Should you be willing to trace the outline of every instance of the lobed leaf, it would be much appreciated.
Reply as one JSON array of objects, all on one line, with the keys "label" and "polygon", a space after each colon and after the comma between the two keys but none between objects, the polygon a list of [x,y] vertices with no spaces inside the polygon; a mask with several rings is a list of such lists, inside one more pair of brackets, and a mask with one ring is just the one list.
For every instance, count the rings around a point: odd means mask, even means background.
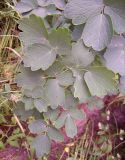
[{"label": "lobed leaf", "polygon": [[71,0],[67,3],[64,13],[67,18],[72,19],[73,24],[78,25],[86,22],[88,18],[93,17],[95,15],[96,15],[102,11],[103,7],[103,0]]},{"label": "lobed leaf", "polygon": [[95,50],[98,51],[100,51],[104,49],[111,41],[113,33],[112,25],[111,20],[109,17],[109,16],[102,14],[98,15],[97,15],[89,19],[88,20],[83,31],[82,38],[86,46],[91,47]]},{"label": "lobed leaf", "polygon": [[64,88],[62,88],[59,84],[58,80],[54,79],[52,79],[48,80],[48,81],[45,88],[46,95],[48,99],[50,106],[54,109],[58,107],[59,105],[62,106],[63,106],[63,105],[65,101],[65,93]]},{"label": "lobed leaf", "polygon": [[42,71],[38,71],[34,72],[32,71],[28,68],[22,68],[21,73],[18,74],[16,78],[16,81],[18,86],[23,88],[24,89],[33,90],[35,87],[40,86],[44,83],[45,83],[45,79],[43,78],[42,77]]},{"label": "lobed leaf", "polygon": [[52,30],[52,31],[49,35],[49,41],[52,47],[56,49],[58,55],[66,55],[70,53],[71,47],[71,37],[68,29],[62,28],[60,28],[56,30]]},{"label": "lobed leaf", "polygon": [[97,67],[93,68],[89,71],[85,73],[84,78],[87,85],[91,94],[94,95],[101,97],[107,94],[108,93],[114,93],[116,90],[116,84],[114,80],[113,79],[114,75],[113,72],[112,72],[108,70],[104,67],[98,67],[96,68]]},{"label": "lobed leaf", "polygon": [[20,33],[20,39],[23,43],[25,47],[26,47],[32,44],[37,43],[45,43],[46,41],[47,36],[48,38],[48,34],[43,21],[40,17],[34,15],[30,15],[29,18],[24,18],[20,20],[19,25],[20,30],[24,31]]},{"label": "lobed leaf", "polygon": [[68,137],[73,138],[77,133],[77,127],[74,121],[70,115],[68,115],[65,122],[65,127],[66,133]]},{"label": "lobed leaf", "polygon": [[43,120],[39,119],[40,120],[36,120],[30,124],[29,125],[28,127],[31,133],[36,134],[41,134],[42,132],[46,132],[47,131],[47,127],[45,122]]},{"label": "lobed leaf", "polygon": [[125,47],[124,49],[125,42],[125,38],[124,38],[121,36],[114,36],[111,42],[111,43],[106,51],[106,54],[105,52],[104,57],[106,61],[106,66],[110,69],[116,73],[118,73],[122,75],[123,77],[125,74]]},{"label": "lobed leaf", "polygon": [[30,69],[33,71],[40,70],[38,69],[46,70],[53,64],[56,59],[56,53],[54,49],[49,46],[40,44],[33,44],[33,45],[27,48],[24,58],[24,66],[27,67],[27,66],[32,68]]},{"label": "lobed leaf", "polygon": [[48,135],[50,139],[60,142],[64,141],[64,137],[63,136],[60,132],[60,131],[53,127],[49,127],[48,130]]},{"label": "lobed leaf", "polygon": [[49,153],[50,151],[51,146],[50,141],[48,137],[49,136],[44,135],[40,135],[36,137],[33,142],[32,145],[36,152],[37,157],[40,158],[44,156],[44,155]]},{"label": "lobed leaf", "polygon": [[113,0],[109,0],[111,1],[106,0],[106,2],[105,2],[107,6],[105,8],[104,12],[110,16],[113,24],[113,27],[117,33],[120,33],[118,34],[125,32],[125,4],[124,0],[118,0],[120,1]]}]

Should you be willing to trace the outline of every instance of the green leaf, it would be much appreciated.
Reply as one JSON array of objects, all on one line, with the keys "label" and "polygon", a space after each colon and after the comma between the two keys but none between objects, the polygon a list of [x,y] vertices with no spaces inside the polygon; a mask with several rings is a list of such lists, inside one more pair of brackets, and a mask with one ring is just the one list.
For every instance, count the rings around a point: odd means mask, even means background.
[{"label": "green leaf", "polygon": [[47,15],[47,7],[43,7],[37,6],[37,8],[36,8],[29,13],[32,14],[33,14],[42,18],[45,18]]},{"label": "green leaf", "polygon": [[22,101],[18,101],[16,105],[16,107],[13,112],[15,113],[13,114],[15,114],[20,117],[20,118],[22,121],[26,121],[28,118],[32,116],[36,119],[42,118],[41,117],[40,113],[36,110],[35,109],[26,111],[25,108],[24,103]]},{"label": "green leaf", "polygon": [[87,85],[90,91],[90,92],[92,95],[101,96],[107,95],[108,93],[112,93],[116,91],[116,84],[114,80],[113,81],[114,73],[108,70],[104,67],[96,67],[95,65],[95,67],[90,70],[91,71],[86,72],[84,78]]},{"label": "green leaf", "polygon": [[65,6],[65,0],[53,0],[53,2],[58,9],[63,10],[64,10]]},{"label": "green leaf", "polygon": [[35,43],[45,43],[46,39],[44,39],[48,37],[48,34],[45,27],[43,20],[41,18],[34,15],[30,15],[30,17],[28,18],[24,18],[19,22],[19,26],[20,30],[24,31],[20,33],[20,38],[21,40],[24,44],[24,46],[28,46]]},{"label": "green leaf", "polygon": [[59,131],[58,129],[57,131],[57,129],[53,127],[49,127],[48,130],[48,135],[50,139],[61,142],[64,141],[64,137],[63,136]]},{"label": "green leaf", "polygon": [[77,103],[78,105],[78,100],[75,98],[74,97],[73,93],[69,90],[67,88],[65,95],[65,103],[63,107],[66,109],[73,108],[71,107],[76,107]]},{"label": "green leaf", "polygon": [[44,90],[40,85],[39,87],[35,87],[32,91],[27,89],[26,88],[23,92],[25,96],[35,98],[40,98],[44,97]]},{"label": "green leaf", "polygon": [[46,70],[46,74],[51,77],[54,77],[52,76],[56,77],[58,77],[56,76],[63,72],[63,69],[66,67],[61,63],[59,62],[61,61],[55,61],[53,65],[48,68],[50,69]]},{"label": "green leaf", "polygon": [[78,109],[75,107],[76,108],[73,107],[69,109],[69,113],[71,116],[73,118],[77,120],[83,120],[85,116],[86,115],[84,115],[82,110]]},{"label": "green leaf", "polygon": [[94,55],[90,50],[89,52],[90,49],[84,46],[83,42],[81,41],[83,40],[80,40],[72,46],[72,54],[74,61],[74,62],[77,66],[81,66],[85,67],[91,64],[94,60]]},{"label": "green leaf", "polygon": [[59,128],[63,127],[63,126],[65,123],[65,121],[67,117],[67,113],[65,112],[63,112],[58,118],[55,122],[55,127],[59,129]]},{"label": "green leaf", "polygon": [[117,0],[106,0],[106,2],[107,6],[105,7],[104,12],[110,16],[112,20],[113,26],[116,32],[120,34],[124,32],[125,32],[125,1],[123,0],[115,1]]},{"label": "green leaf", "polygon": [[16,104],[16,107],[13,112],[15,113],[13,114],[15,114],[20,117],[20,118],[22,121],[26,121],[29,117],[33,115],[33,110],[30,110],[26,111],[25,108],[24,103],[20,101]]},{"label": "green leaf", "polygon": [[36,9],[32,10],[30,14],[34,14],[43,18],[44,18],[49,15],[60,15],[61,14],[59,10],[56,9],[55,5],[51,4],[50,5],[42,7],[40,6],[39,5]]},{"label": "green leaf", "polygon": [[72,33],[72,37],[73,41],[78,41],[81,37],[83,31],[84,25],[85,24],[80,24],[82,25],[74,26],[74,29]]},{"label": "green leaf", "polygon": [[33,99],[28,97],[23,97],[22,101],[25,105],[25,109],[26,111],[29,110],[33,109],[34,107]]},{"label": "green leaf", "polygon": [[46,132],[47,131],[47,127],[45,122],[43,120],[39,119],[40,120],[36,120],[30,124],[29,125],[28,127],[31,133],[36,134],[41,134],[42,132]]},{"label": "green leaf", "polygon": [[62,88],[59,84],[59,82],[55,79],[50,79],[52,80],[48,80],[48,81],[45,88],[46,95],[48,99],[50,106],[54,109],[58,107],[59,105],[62,106],[63,106],[63,105],[65,101],[65,93],[64,88]]},{"label": "green leaf", "polygon": [[42,77],[42,71],[33,72],[28,68],[22,68],[21,73],[19,73],[16,77],[16,81],[18,86],[24,88],[22,89],[26,89],[33,90],[35,87],[43,85],[41,84],[46,82],[45,81]]},{"label": "green leaf", "polygon": [[104,49],[110,42],[112,38],[113,32],[111,20],[109,17],[109,16],[102,14],[98,15],[97,15],[93,17],[88,20],[83,31],[82,38],[86,46],[91,47],[95,50],[100,51]]},{"label": "green leaf", "polygon": [[17,11],[21,13],[23,13],[28,12],[37,7],[38,4],[36,0],[21,0],[21,1],[17,3],[16,8]]},{"label": "green leaf", "polygon": [[44,112],[45,119],[46,117],[52,121],[56,121],[56,119],[57,119],[60,112],[58,108],[54,110],[53,109],[49,109],[45,114]]},{"label": "green leaf", "polygon": [[104,107],[104,104],[103,99],[99,98],[95,96],[92,97],[88,99],[90,100],[87,101],[87,105],[90,110],[91,108],[91,110],[95,107],[100,109]]},{"label": "green leaf", "polygon": [[73,24],[78,25],[86,22],[87,20],[88,19],[99,13],[101,13],[101,12],[103,9],[103,0],[70,0],[68,4],[66,6],[64,13],[67,18],[72,19],[73,23]]},{"label": "green leaf", "polygon": [[112,39],[111,43],[106,51],[104,55],[104,57],[106,61],[106,66],[110,69],[116,73],[118,73],[123,76],[125,75],[125,47],[124,49],[125,43],[125,38],[121,36],[114,36]]},{"label": "green leaf", "polygon": [[22,0],[18,2],[16,6],[17,11],[23,14],[24,15],[29,15],[34,14],[43,18],[44,18],[48,15],[62,14],[60,12],[60,11],[56,9],[56,7],[57,5],[57,8],[62,8],[64,4],[62,1],[62,3],[58,1],[56,5],[55,7],[54,2],[56,1],[52,2],[52,0],[50,1],[42,1],[42,2],[39,0]]},{"label": "green leaf", "polygon": [[70,53],[71,49],[71,37],[68,29],[62,28],[58,28],[60,29],[54,30],[49,34],[49,41],[53,49],[54,47],[55,49],[56,50],[58,55],[66,55]]},{"label": "green leaf", "polygon": [[57,78],[58,80],[60,85],[68,87],[66,86],[68,86],[72,85],[74,81],[73,75],[71,71],[69,70],[65,71],[64,71],[58,75],[57,74]]},{"label": "green leaf", "polygon": [[55,49],[54,49],[49,46],[40,44],[33,44],[33,45],[27,48],[24,58],[24,66],[27,67],[31,67],[31,70],[34,71],[41,69],[44,70],[48,69],[54,62],[56,58],[56,56]]},{"label": "green leaf", "polygon": [[44,0],[40,1],[42,0],[37,0],[39,5],[42,6],[47,6],[51,4],[53,4],[52,0]]},{"label": "green leaf", "polygon": [[80,73],[80,72],[74,70],[74,74],[75,80],[73,87],[74,87],[74,97],[78,98],[80,103],[82,103],[86,101],[90,96],[90,92],[89,92],[88,88],[84,79],[84,73]]},{"label": "green leaf", "polygon": [[48,137],[49,136],[44,135],[40,135],[38,136],[34,139],[34,140],[32,144],[32,146],[35,150],[36,152],[36,156],[39,158],[43,157],[44,155],[49,153],[50,152],[51,144],[50,146],[50,141]]},{"label": "green leaf", "polygon": [[68,115],[65,122],[65,127],[66,133],[68,137],[73,138],[77,133],[77,127],[74,121],[70,115]]},{"label": "green leaf", "polygon": [[42,99],[38,98],[40,99],[34,99],[34,104],[36,108],[40,113],[43,112],[47,112],[47,109],[48,105],[46,100]]}]

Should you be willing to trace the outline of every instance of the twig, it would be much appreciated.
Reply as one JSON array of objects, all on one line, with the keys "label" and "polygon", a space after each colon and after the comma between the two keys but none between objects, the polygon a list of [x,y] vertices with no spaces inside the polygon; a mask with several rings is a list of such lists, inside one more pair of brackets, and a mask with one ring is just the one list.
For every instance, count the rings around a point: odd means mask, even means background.
[{"label": "twig", "polygon": [[22,58],[20,54],[15,50],[9,47],[5,47],[5,49],[7,49],[11,51],[16,55],[22,60]]},{"label": "twig", "polygon": [[[13,114],[15,119],[17,123],[20,128],[20,129],[25,136],[26,136],[25,133],[25,131],[23,127],[18,118],[15,114]],[[29,158],[30,156],[31,158],[30,149],[29,151],[29,146],[25,140],[25,146],[27,150]]]}]

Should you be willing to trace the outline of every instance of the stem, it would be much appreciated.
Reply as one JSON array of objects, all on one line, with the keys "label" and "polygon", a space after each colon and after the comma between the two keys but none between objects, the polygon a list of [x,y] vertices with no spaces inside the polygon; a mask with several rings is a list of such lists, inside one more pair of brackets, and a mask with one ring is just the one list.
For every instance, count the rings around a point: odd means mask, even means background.
[{"label": "stem", "polygon": [[[25,131],[23,127],[18,118],[15,114],[13,114],[16,121],[20,129],[25,136],[26,136],[25,133]],[[28,143],[25,141],[25,146],[27,150],[28,156],[31,157],[31,156]]]}]

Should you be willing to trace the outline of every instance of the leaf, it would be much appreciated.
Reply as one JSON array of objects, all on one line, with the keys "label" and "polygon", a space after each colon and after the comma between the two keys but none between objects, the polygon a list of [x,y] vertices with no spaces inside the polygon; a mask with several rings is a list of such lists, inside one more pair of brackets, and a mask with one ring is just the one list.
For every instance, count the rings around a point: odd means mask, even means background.
[{"label": "leaf", "polygon": [[15,113],[13,114],[15,114],[20,117],[20,118],[22,121],[26,121],[29,117],[33,115],[34,111],[32,110],[30,110],[26,111],[25,108],[24,103],[20,101],[18,101],[18,104],[17,102],[16,107],[13,112]]},{"label": "leaf", "polygon": [[53,77],[53,75],[56,79],[57,75],[58,75],[63,72],[63,71],[65,67],[62,63],[59,62],[61,61],[55,61],[52,66],[49,67],[47,71],[46,69],[46,74],[49,76]]},{"label": "leaf", "polygon": [[58,15],[58,16],[62,14],[61,11],[57,10],[56,6],[53,4],[52,4],[48,6],[47,9],[47,15],[45,16],[49,15],[54,16],[54,15]]},{"label": "leaf", "polygon": [[103,9],[103,0],[70,0],[66,6],[64,13],[67,18],[72,19],[73,24],[77,25],[85,23],[87,20],[88,19],[99,13],[101,13],[101,12]]},{"label": "leaf", "polygon": [[33,14],[42,18],[45,18],[47,15],[47,8],[46,7],[42,7],[38,6],[36,9],[32,10],[30,14],[32,15]]},{"label": "leaf", "polygon": [[34,15],[30,15],[29,18],[24,18],[20,20],[19,25],[20,30],[24,31],[20,33],[20,39],[26,47],[32,44],[37,43],[45,43],[46,41],[47,36],[48,38],[48,34],[43,21],[41,18]]},{"label": "leaf", "polygon": [[16,8],[17,11],[21,13],[29,12],[30,11],[38,6],[37,0],[21,0],[21,1],[17,3]]},{"label": "leaf", "polygon": [[18,4],[17,2],[16,9],[17,11],[21,13],[26,13],[24,12],[31,11],[32,10],[32,6],[24,2],[19,2]]},{"label": "leaf", "polygon": [[16,107],[13,111],[15,115],[16,114],[22,121],[25,121],[29,119],[30,116],[31,118],[31,116],[35,118],[36,119],[40,119],[41,117],[40,113],[35,109],[26,111],[25,108],[25,106],[23,102],[22,101],[18,101],[16,105]]},{"label": "leaf", "polygon": [[45,113],[44,114],[45,118],[46,118],[52,121],[56,121],[56,119],[57,119],[60,112],[60,110],[58,108],[53,110],[54,109],[49,108],[47,112]]},{"label": "leaf", "polygon": [[69,109],[69,113],[72,118],[78,120],[83,120],[85,116],[86,115],[84,115],[82,110],[75,108],[77,107],[73,107]]},{"label": "leaf", "polygon": [[46,45],[38,44],[33,44],[33,45],[27,48],[24,58],[24,66],[27,67],[27,66],[29,67],[30,66],[32,71],[35,71],[40,69],[41,68],[43,70],[45,70],[49,68],[54,62],[56,58],[56,54],[54,49]]},{"label": "leaf", "polygon": [[25,109],[26,111],[29,110],[33,109],[34,107],[33,99],[28,97],[23,97],[22,101],[25,105]]},{"label": "leaf", "polygon": [[39,86],[37,87],[35,87],[32,91],[27,89],[25,89],[23,93],[24,93],[25,96],[35,98],[40,98],[44,97],[44,91],[43,87]]},{"label": "leaf", "polygon": [[74,63],[78,66],[78,65],[81,66],[85,67],[91,64],[94,60],[94,55],[90,50],[89,52],[89,48],[85,47],[82,41],[83,40],[80,40],[72,46],[72,55],[74,59]]},{"label": "leaf", "polygon": [[65,0],[53,0],[53,2],[58,9],[63,10],[64,10],[65,6]]},{"label": "leaf", "polygon": [[47,131],[47,127],[45,122],[43,120],[39,119],[40,120],[36,120],[30,124],[29,125],[28,127],[31,133],[36,134],[41,134],[42,132],[46,132]]},{"label": "leaf", "polygon": [[51,144],[50,146],[50,141],[48,137],[49,136],[44,135],[41,135],[37,136],[34,140],[32,145],[34,149],[35,147],[36,155],[39,159],[40,158],[44,156],[44,154],[48,154],[50,152]]},{"label": "leaf", "polygon": [[37,0],[39,5],[45,7],[43,6],[47,6],[53,3],[52,0]]},{"label": "leaf", "polygon": [[61,14],[59,10],[56,10],[56,9],[55,5],[51,4],[45,7],[41,7],[39,6],[30,13],[30,14],[34,14],[43,18],[44,18],[49,15],[60,15]]},{"label": "leaf", "polygon": [[71,91],[67,89],[65,95],[65,103],[63,107],[63,108],[67,110],[68,109],[74,107],[76,107],[77,103],[78,105],[78,100],[74,98],[74,96]]},{"label": "leaf", "polygon": [[48,105],[46,100],[42,99],[38,98],[40,99],[34,99],[34,104],[36,108],[40,113],[43,112],[47,112],[47,109]]},{"label": "leaf", "polygon": [[74,70],[74,74],[75,80],[73,87],[74,87],[74,97],[78,98],[80,102],[81,103],[85,102],[90,96],[90,93],[87,87],[86,83],[84,79],[84,73],[80,73],[80,72]]},{"label": "leaf", "polygon": [[53,127],[49,127],[48,130],[48,135],[50,139],[60,142],[64,141],[64,137],[63,136],[59,131],[58,129],[57,131],[57,129]]},{"label": "leaf", "polygon": [[19,73],[16,77],[16,81],[18,86],[23,88],[26,89],[32,90],[36,87],[42,85],[42,83],[46,82],[44,81],[46,80],[42,79],[42,73],[41,71],[33,72],[28,68],[22,68],[21,73]]},{"label": "leaf", "polygon": [[123,77],[125,74],[125,47],[124,49],[125,42],[125,38],[124,38],[121,36],[114,36],[111,42],[111,43],[106,51],[106,54],[105,52],[104,57],[106,61],[106,66],[110,69],[116,73],[118,73],[122,75]]},{"label": "leaf", "polygon": [[49,35],[49,41],[52,47],[56,49],[58,55],[66,55],[70,53],[71,47],[71,37],[68,29],[62,28],[60,28],[56,30],[52,30],[52,31]]},{"label": "leaf", "polygon": [[104,105],[103,99],[102,99],[98,97],[94,96],[88,99],[90,100],[87,101],[87,105],[90,110],[91,110],[96,107],[97,108],[101,109],[105,106]]},{"label": "leaf", "polygon": [[60,85],[68,87],[66,86],[68,86],[72,85],[74,81],[73,75],[71,71],[69,70],[65,71],[64,71],[58,75],[57,74],[57,78],[58,80]]},{"label": "leaf", "polygon": [[87,85],[91,94],[94,95],[98,96],[100,97],[109,94],[107,93],[112,93],[116,91],[116,84],[114,80],[113,79],[114,75],[113,72],[112,72],[108,70],[104,67],[97,67],[93,68],[89,71],[85,73],[84,78]]},{"label": "leaf", "polygon": [[101,14],[99,15],[97,15],[93,17],[88,20],[83,31],[82,38],[86,46],[91,47],[95,50],[100,51],[104,49],[110,42],[112,38],[113,31],[112,28],[112,24],[110,19],[107,15]]},{"label": "leaf", "polygon": [[48,80],[48,81],[45,88],[46,95],[50,104],[50,106],[54,109],[58,107],[59,105],[62,106],[64,104],[65,100],[65,93],[64,88],[61,87],[56,79],[50,79],[52,80]]},{"label": "leaf", "polygon": [[110,16],[112,20],[113,26],[116,32],[120,34],[124,32],[125,32],[125,4],[124,0],[118,0],[120,1],[112,0],[108,1],[106,0],[107,6],[105,8],[104,12]]},{"label": "leaf", "polygon": [[62,127],[63,127],[64,123],[65,125],[66,116],[67,118],[67,113],[65,112],[63,112],[58,118],[55,122],[55,127],[58,129]]},{"label": "leaf", "polygon": [[68,115],[65,122],[65,127],[66,133],[68,137],[73,138],[77,133],[77,129],[76,125],[74,121],[70,115]]},{"label": "leaf", "polygon": [[73,41],[78,41],[81,37],[83,31],[84,25],[82,23],[81,25],[75,26],[74,25],[74,29],[72,33],[72,37]]}]

